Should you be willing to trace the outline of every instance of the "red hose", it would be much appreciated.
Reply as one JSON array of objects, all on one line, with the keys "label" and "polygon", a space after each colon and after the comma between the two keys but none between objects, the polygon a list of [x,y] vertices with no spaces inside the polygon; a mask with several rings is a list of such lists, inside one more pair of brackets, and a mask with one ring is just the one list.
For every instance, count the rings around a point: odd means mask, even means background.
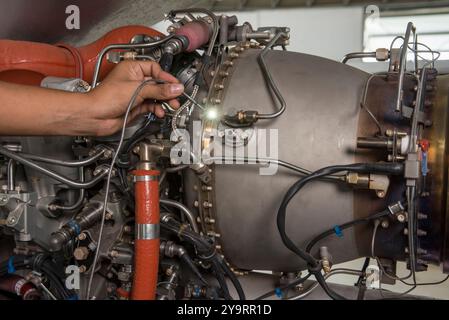
[{"label": "red hose", "polygon": [[0,282],[0,291],[3,291],[15,294],[22,297],[23,300],[36,300],[40,299],[40,295],[33,284],[29,282],[22,277],[17,275],[11,274],[4,277],[3,276]]},{"label": "red hose", "polygon": [[[53,45],[41,43],[22,41],[0,40],[0,81],[7,81],[22,84],[35,85],[39,85],[42,79],[48,76],[70,78],[83,76],[82,78],[89,83],[91,83],[96,62],[100,51],[105,47],[111,44],[120,43],[129,43],[133,36],[140,34],[144,34],[150,36],[163,36],[160,32],[150,28],[142,26],[126,26],[112,30],[101,38],[90,44],[79,48],[75,48],[68,45],[61,44]],[[115,64],[109,63],[105,58],[101,68],[100,79],[104,78],[113,68]]]},{"label": "red hose", "polygon": [[160,242],[159,235],[159,221],[160,217],[159,206],[159,187],[158,180],[159,172],[154,170],[137,170],[133,172],[135,184],[135,212],[136,228],[134,272],[133,286],[131,296],[132,300],[154,300],[156,297],[156,290],[158,278],[159,254],[159,246]]}]

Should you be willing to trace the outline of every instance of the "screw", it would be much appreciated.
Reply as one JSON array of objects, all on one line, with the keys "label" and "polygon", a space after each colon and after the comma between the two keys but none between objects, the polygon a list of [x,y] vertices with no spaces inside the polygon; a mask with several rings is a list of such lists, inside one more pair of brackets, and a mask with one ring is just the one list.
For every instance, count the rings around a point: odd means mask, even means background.
[{"label": "screw", "polygon": [[112,220],[113,218],[113,214],[109,212],[107,212],[105,216],[105,219],[108,220]]},{"label": "screw", "polygon": [[80,233],[78,236],[78,240],[83,241],[81,240],[85,240],[87,237],[88,236],[84,233]]},{"label": "screw", "polygon": [[16,222],[16,218],[14,217],[12,217],[8,219],[8,224],[14,224]]},{"label": "screw", "polygon": [[384,198],[386,194],[385,191],[377,191],[377,196],[380,198]]},{"label": "screw", "polygon": [[386,229],[387,228],[389,227],[389,221],[385,219],[383,221],[382,219],[381,226]]},{"label": "screw", "polygon": [[404,214],[398,214],[396,217],[398,221],[402,223],[406,221],[406,218]]},{"label": "screw", "polygon": [[119,254],[120,253],[116,250],[112,250],[110,253],[110,256],[114,258],[118,256]]}]

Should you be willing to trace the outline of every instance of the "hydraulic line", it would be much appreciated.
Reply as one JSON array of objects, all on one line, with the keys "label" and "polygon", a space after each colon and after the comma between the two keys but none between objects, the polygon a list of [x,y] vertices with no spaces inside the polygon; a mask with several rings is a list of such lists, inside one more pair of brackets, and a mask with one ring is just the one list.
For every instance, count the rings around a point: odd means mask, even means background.
[{"label": "hydraulic line", "polygon": [[90,157],[81,160],[73,161],[55,159],[37,155],[24,153],[19,153],[17,154],[27,159],[45,163],[57,165],[67,167],[81,167],[86,166],[92,164],[102,157],[107,149],[103,148]]},{"label": "hydraulic line", "polygon": [[92,83],[91,86],[93,90],[97,85],[100,72],[101,65],[104,57],[106,53],[112,50],[128,50],[147,49],[159,46],[174,37],[171,35],[160,40],[148,43],[134,44],[113,44],[106,47],[99,53],[97,62],[94,70]]},{"label": "hydraulic line", "polygon": [[341,62],[344,64],[346,64],[348,60],[359,58],[367,58],[371,57],[372,58],[376,58],[376,52],[354,52],[345,55]]},{"label": "hydraulic line", "polygon": [[263,74],[268,86],[273,92],[280,103],[280,107],[278,111],[274,113],[268,114],[257,114],[257,119],[271,119],[279,117],[286,109],[286,103],[274,80],[272,75],[267,66],[265,60],[265,56],[277,42],[281,37],[287,37],[287,34],[282,32],[278,32],[273,38],[265,47],[260,53],[258,57],[258,61]]},{"label": "hydraulic line", "polygon": [[295,243],[290,239],[286,233],[286,213],[287,207],[291,199],[308,183],[324,176],[344,171],[348,171],[362,173],[379,173],[397,175],[403,173],[404,165],[400,163],[360,163],[356,164],[331,166],[318,170],[311,174],[300,179],[290,187],[283,199],[277,215],[277,225],[282,241],[286,247],[296,254],[301,258],[307,262],[309,270],[316,278],[318,282],[323,288],[326,293],[333,299],[345,299],[341,296],[332,291],[327,285],[320,271],[321,267],[318,261],[309,253],[297,247]]},{"label": "hydraulic line", "polygon": [[16,161],[17,162],[34,169],[39,172],[48,176],[72,188],[77,189],[86,189],[90,188],[94,186],[101,181],[107,174],[108,170],[104,170],[100,173],[95,178],[88,182],[81,182],[72,180],[53,171],[39,165],[29,160],[14,152],[12,152],[5,148],[0,145],[0,154],[5,156]]},{"label": "hydraulic line", "polygon": [[174,207],[178,209],[184,214],[192,228],[194,232],[199,233],[199,228],[194,215],[185,205],[179,202],[173,200],[165,199],[160,199],[160,203],[169,206]]}]

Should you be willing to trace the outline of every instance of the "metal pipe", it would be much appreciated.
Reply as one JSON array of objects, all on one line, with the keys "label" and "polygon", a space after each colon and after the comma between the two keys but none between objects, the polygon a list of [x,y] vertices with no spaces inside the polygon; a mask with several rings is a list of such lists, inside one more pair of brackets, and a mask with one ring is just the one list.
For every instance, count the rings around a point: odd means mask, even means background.
[{"label": "metal pipe", "polygon": [[136,44],[113,44],[106,47],[99,53],[97,62],[95,66],[93,77],[92,85],[91,86],[93,90],[97,85],[98,80],[101,66],[105,54],[111,50],[115,50],[138,49],[146,49],[155,47],[160,45],[164,43],[173,37],[173,34],[160,40],[148,43]]},{"label": "metal pipe", "polygon": [[8,190],[10,191],[14,191],[15,189],[15,174],[16,164],[14,160],[10,159],[8,163],[7,172],[8,170],[7,177],[7,182]]},{"label": "metal pipe", "polygon": [[395,111],[398,112],[402,110],[403,94],[403,85],[406,66],[407,54],[408,46],[411,32],[416,33],[416,29],[411,21],[407,25],[406,34],[405,32],[404,40],[401,51],[399,70],[398,81],[398,87],[397,96],[396,107]]},{"label": "metal pipe", "polygon": [[91,188],[102,180],[108,174],[108,170],[105,170],[92,180],[88,182],[81,182],[72,180],[53,171],[43,167],[21,156],[16,153],[12,152],[5,148],[0,146],[0,154],[5,156],[16,161],[17,162],[34,169],[39,172],[52,178],[65,184],[70,187],[77,189],[82,189]]},{"label": "metal pipe", "polygon": [[193,230],[197,233],[199,233],[199,228],[194,215],[186,206],[179,202],[173,200],[165,199],[160,199],[160,203],[169,206],[174,207],[180,210],[186,217],[192,227]]},{"label": "metal pipe", "polygon": [[[76,210],[81,207],[84,201],[85,195],[85,189],[80,189],[79,194],[77,201],[73,204],[68,206],[64,206],[56,204],[53,204],[49,205],[49,210],[54,211],[60,210],[65,211],[72,211]],[[79,171],[79,176],[80,182],[84,182],[85,175],[84,174],[84,168],[80,166]]]},{"label": "metal pipe", "polygon": [[80,160],[72,161],[49,158],[43,156],[25,153],[17,153],[21,156],[27,159],[56,165],[67,167],[81,167],[89,165],[95,162],[103,156],[106,151],[105,147],[99,151],[99,152],[94,154],[94,155],[84,159]]},{"label": "metal pipe", "polygon": [[344,64],[346,64],[348,60],[359,58],[376,58],[376,52],[355,52],[347,54],[343,57],[343,58],[341,62]]},{"label": "metal pipe", "polygon": [[288,35],[283,32],[278,32],[273,38],[265,47],[260,53],[258,57],[258,61],[266,82],[270,89],[271,89],[281,105],[278,111],[270,114],[257,114],[257,119],[271,119],[279,117],[286,109],[286,103],[273,78],[265,62],[264,57],[267,53],[276,43],[280,37],[287,37]]}]

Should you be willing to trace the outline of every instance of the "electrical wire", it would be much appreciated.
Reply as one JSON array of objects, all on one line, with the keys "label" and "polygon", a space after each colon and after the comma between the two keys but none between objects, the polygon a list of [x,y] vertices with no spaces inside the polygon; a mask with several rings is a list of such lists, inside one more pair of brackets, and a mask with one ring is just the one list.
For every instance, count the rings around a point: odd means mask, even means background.
[{"label": "electrical wire", "polygon": [[139,94],[144,87],[150,83],[158,83],[158,80],[153,79],[149,79],[142,82],[137,88],[133,94],[130,100],[125,113],[123,124],[119,141],[118,145],[114,153],[108,172],[105,191],[105,196],[103,204],[102,216],[101,218],[100,227],[95,253],[94,259],[91,267],[91,271],[87,288],[86,299],[87,300],[91,299],[90,298],[91,289],[94,275],[99,256],[100,249],[104,227],[108,201],[109,197],[109,192],[113,170],[116,161],[120,153],[124,140],[128,119],[131,109],[132,109]]},{"label": "electrical wire", "polygon": [[400,163],[360,163],[356,164],[331,166],[318,170],[313,173],[302,178],[292,185],[284,196],[277,215],[277,227],[283,243],[288,249],[296,254],[301,258],[306,261],[310,272],[315,276],[318,282],[323,288],[326,293],[333,299],[340,300],[345,298],[331,290],[327,285],[320,271],[321,267],[320,263],[309,253],[299,248],[289,237],[286,232],[286,213],[288,205],[292,198],[308,183],[324,176],[344,171],[348,171],[362,173],[380,173],[397,175],[403,173],[404,165]]}]

